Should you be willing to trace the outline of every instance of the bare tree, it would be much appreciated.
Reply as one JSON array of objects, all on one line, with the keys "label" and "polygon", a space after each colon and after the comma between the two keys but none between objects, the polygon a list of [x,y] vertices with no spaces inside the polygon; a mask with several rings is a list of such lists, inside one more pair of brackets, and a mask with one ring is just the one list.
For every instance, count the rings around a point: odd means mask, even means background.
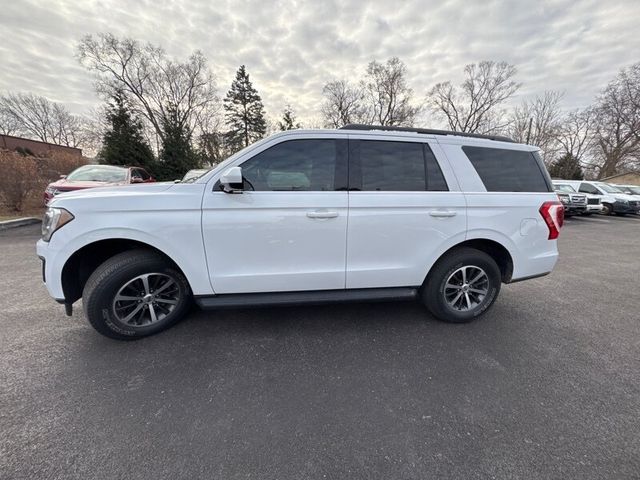
[{"label": "bare tree", "polygon": [[0,99],[0,134],[7,135],[18,135],[20,131],[20,126],[13,115],[11,113],[4,110],[2,101]]},{"label": "bare tree", "polygon": [[427,102],[434,114],[444,119],[451,130],[473,133],[487,133],[497,131],[506,127],[507,122],[503,121],[506,112],[500,108],[522,85],[513,80],[517,72],[516,67],[505,62],[483,61],[479,63],[467,65],[464,70],[467,79],[458,87],[453,86],[449,81],[436,84],[427,95]]},{"label": "bare tree", "polygon": [[201,52],[196,51],[185,61],[178,61],[168,58],[163,49],[151,44],[141,44],[132,38],[119,38],[109,33],[94,36],[90,35],[83,37],[77,48],[77,56],[81,64],[94,73],[96,78],[96,88],[99,93],[109,97],[118,89],[124,91],[131,100],[135,110],[147,120],[159,138],[163,139],[163,125],[167,122],[176,122],[178,127],[186,129],[191,135],[202,122],[201,117],[211,110],[212,104],[218,103],[214,76],[208,68],[206,60]]},{"label": "bare tree", "polygon": [[367,121],[366,116],[366,110],[364,106],[364,94],[362,90],[359,86],[355,86],[344,80],[336,80],[328,83],[324,86],[322,94],[325,98],[322,105],[321,110],[325,126],[332,128],[338,128],[351,123],[363,123]]},{"label": "bare tree", "polygon": [[351,123],[372,123],[387,126],[411,126],[420,110],[420,106],[412,105],[413,90],[407,85],[405,64],[398,57],[392,57],[384,63],[373,61],[369,63],[364,78],[355,85],[346,80],[335,80],[325,84],[322,92],[325,99],[322,106],[322,110],[325,126],[333,128],[338,128]]},{"label": "bare tree", "polygon": [[28,93],[10,93],[0,96],[0,110],[3,120],[7,118],[7,125],[11,126],[12,133],[47,142],[73,147],[83,146],[85,138],[85,121],[82,117],[72,114],[62,105],[51,101],[44,97]]},{"label": "bare tree", "polygon": [[562,119],[557,138],[558,143],[562,154],[569,154],[580,162],[586,164],[588,156],[593,147],[595,123],[595,111],[591,108],[587,108],[582,110],[574,110],[565,115]]},{"label": "bare tree", "polygon": [[373,123],[385,126],[412,126],[416,116],[419,112],[420,108],[411,104],[413,90],[407,86],[406,75],[406,65],[397,57],[391,57],[385,64],[375,61],[369,62],[365,79],[363,81],[363,89],[370,108],[369,115]]},{"label": "bare tree", "polygon": [[596,121],[594,147],[594,155],[598,165],[598,178],[604,178],[615,174],[624,169],[634,169],[640,167],[640,62],[621,71],[607,86],[598,98],[595,108]]},{"label": "bare tree", "polygon": [[548,166],[555,158],[560,150],[558,140],[561,128],[562,113],[560,105],[564,93],[557,91],[547,91],[531,100],[524,100],[519,106],[515,107],[511,115],[508,130],[510,136],[517,142],[526,143],[540,147],[545,162]]}]

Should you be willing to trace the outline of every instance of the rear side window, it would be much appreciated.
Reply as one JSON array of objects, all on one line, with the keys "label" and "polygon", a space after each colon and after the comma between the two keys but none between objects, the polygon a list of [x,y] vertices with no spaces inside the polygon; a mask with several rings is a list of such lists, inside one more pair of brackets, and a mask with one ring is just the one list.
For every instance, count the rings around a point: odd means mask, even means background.
[{"label": "rear side window", "polygon": [[350,188],[354,190],[371,191],[422,191],[429,190],[444,191],[448,190],[446,183],[436,160],[428,145],[421,143],[405,142],[360,140],[353,142],[355,148],[351,150],[350,183]]},{"label": "rear side window", "polygon": [[483,182],[487,191],[492,192],[547,192],[551,191],[544,174],[535,156],[532,152],[493,148],[464,146],[463,150]]}]

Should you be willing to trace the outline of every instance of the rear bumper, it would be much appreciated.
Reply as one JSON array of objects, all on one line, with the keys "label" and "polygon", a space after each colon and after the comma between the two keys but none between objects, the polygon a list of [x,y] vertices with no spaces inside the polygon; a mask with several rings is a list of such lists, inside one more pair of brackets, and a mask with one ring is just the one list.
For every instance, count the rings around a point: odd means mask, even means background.
[{"label": "rear bumper", "polygon": [[[514,270],[511,278],[508,283],[513,283],[533,278],[537,278],[548,274],[552,271],[556,264],[558,259],[557,243],[556,243],[556,247],[549,251],[543,253],[534,257],[520,257],[519,261],[514,260]],[[558,242],[555,240],[551,240],[550,242]]]}]

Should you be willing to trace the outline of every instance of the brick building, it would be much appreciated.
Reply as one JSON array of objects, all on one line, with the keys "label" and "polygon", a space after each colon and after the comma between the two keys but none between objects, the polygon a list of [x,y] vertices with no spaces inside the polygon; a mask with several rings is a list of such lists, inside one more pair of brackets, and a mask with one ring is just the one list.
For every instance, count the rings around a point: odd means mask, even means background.
[{"label": "brick building", "polygon": [[13,136],[0,134],[0,147],[12,151],[19,150],[36,155],[45,155],[51,152],[60,152],[72,155],[73,156],[82,157],[82,150],[78,148],[70,147],[54,144]]}]

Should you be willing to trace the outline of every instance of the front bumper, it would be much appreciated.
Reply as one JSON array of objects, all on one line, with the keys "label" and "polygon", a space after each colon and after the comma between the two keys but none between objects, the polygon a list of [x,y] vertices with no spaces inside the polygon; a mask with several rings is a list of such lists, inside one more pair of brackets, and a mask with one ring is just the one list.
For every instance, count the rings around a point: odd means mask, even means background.
[{"label": "front bumper", "polygon": [[615,213],[634,214],[638,213],[640,207],[634,205],[634,206],[627,204],[619,202],[615,202],[613,205],[613,212]]},{"label": "front bumper", "polygon": [[602,204],[587,204],[586,209],[587,207],[587,212],[595,213],[599,213],[603,211],[603,207]]},{"label": "front bumper", "polygon": [[565,211],[565,215],[576,215],[581,214],[587,211],[587,206],[585,205],[575,206],[577,205],[568,205],[564,204]]},{"label": "front bumper", "polygon": [[[60,303],[64,303],[64,294],[61,281],[61,275],[54,275],[55,259],[55,253],[56,253],[49,243],[39,240],[36,245],[36,252],[42,263],[42,279],[49,293],[54,299]],[[57,272],[61,272],[61,268],[59,268]]]}]

